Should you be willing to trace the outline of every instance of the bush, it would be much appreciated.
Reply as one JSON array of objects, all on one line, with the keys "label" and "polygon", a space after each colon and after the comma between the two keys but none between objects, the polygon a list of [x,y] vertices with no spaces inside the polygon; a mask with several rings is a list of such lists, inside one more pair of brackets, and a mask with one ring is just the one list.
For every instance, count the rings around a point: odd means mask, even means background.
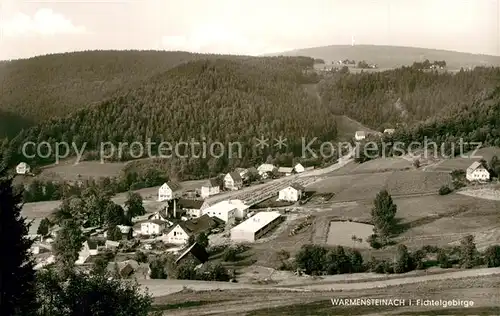
[{"label": "bush", "polygon": [[226,262],[233,262],[238,260],[238,254],[237,249],[233,248],[234,247],[230,247],[224,250],[222,257],[222,260]]},{"label": "bush", "polygon": [[404,273],[409,271],[412,269],[411,258],[407,248],[405,245],[399,245],[397,249],[397,253],[394,262],[394,273]]},{"label": "bush", "polygon": [[494,267],[500,267],[500,245],[494,245],[487,248],[484,255],[484,260],[485,258],[486,263],[489,268]]},{"label": "bush", "polygon": [[367,241],[373,249],[378,249],[382,248],[382,244],[379,242],[378,237],[376,234],[373,234],[368,237]]},{"label": "bush", "polygon": [[439,251],[437,258],[440,268],[447,269],[447,268],[451,268],[452,266],[449,260],[449,258],[447,254],[444,250],[440,250],[442,251]]},{"label": "bush", "polygon": [[135,256],[135,260],[140,263],[146,263],[148,262],[148,258],[146,254],[141,251],[137,251]]},{"label": "bush", "polygon": [[446,185],[442,185],[444,186],[440,187],[439,191],[439,195],[446,195],[451,193],[452,191],[450,187]]}]

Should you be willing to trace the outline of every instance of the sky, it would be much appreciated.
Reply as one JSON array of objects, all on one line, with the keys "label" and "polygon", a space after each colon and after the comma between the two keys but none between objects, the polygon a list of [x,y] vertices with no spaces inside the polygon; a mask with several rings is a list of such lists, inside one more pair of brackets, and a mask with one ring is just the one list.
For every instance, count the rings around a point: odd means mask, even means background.
[{"label": "sky", "polygon": [[0,60],[24,58],[51,53],[100,49],[130,49],[181,50],[194,52],[259,55],[301,48],[332,45],[350,45],[353,36],[356,44],[390,45],[432,48],[495,55],[500,55],[500,0],[290,0],[112,0],[105,1],[92,0],[0,0]]}]

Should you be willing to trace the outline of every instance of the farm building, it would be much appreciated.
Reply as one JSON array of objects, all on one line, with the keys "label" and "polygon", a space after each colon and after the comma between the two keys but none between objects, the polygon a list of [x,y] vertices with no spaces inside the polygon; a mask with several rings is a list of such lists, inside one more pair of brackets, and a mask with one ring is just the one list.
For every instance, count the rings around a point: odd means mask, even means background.
[{"label": "farm building", "polygon": [[280,212],[259,212],[257,214],[231,229],[231,241],[248,242],[253,242],[258,239],[264,235],[273,228],[277,226],[281,222],[282,218]]},{"label": "farm building", "polygon": [[305,168],[299,163],[295,165],[294,168],[294,172],[299,173],[301,173],[305,171]]},{"label": "farm building", "polygon": [[22,175],[30,173],[30,167],[27,163],[23,162],[20,162],[16,167],[16,173],[18,174],[22,174]]},{"label": "farm building", "polygon": [[476,161],[469,166],[466,171],[466,179],[469,181],[488,181],[490,178],[490,174],[486,168],[479,162]]},{"label": "farm building", "polygon": [[265,163],[265,164],[260,165],[257,169],[258,173],[261,177],[266,178],[268,173],[272,173],[273,171],[277,169],[274,165]]},{"label": "farm building", "polygon": [[225,175],[224,180],[224,187],[229,190],[238,190],[243,186],[243,182],[241,177],[239,173],[237,172],[232,172]]},{"label": "farm building", "polygon": [[301,185],[294,183],[289,186],[279,191],[279,193],[278,200],[283,201],[295,202],[299,200],[305,190],[305,188]]},{"label": "farm building", "polygon": [[230,201],[222,201],[207,208],[202,211],[203,215],[208,215],[211,217],[216,217],[223,221],[227,223],[233,221],[236,217],[239,212],[238,205],[234,204]]},{"label": "farm building", "polygon": [[158,195],[158,201],[165,201],[172,200],[173,198],[173,190],[169,184],[165,183],[159,188]]},{"label": "farm building", "polygon": [[165,235],[164,242],[171,244],[181,245],[186,243],[191,235],[196,235],[202,232],[208,233],[214,228],[218,226],[222,222],[207,215],[204,215],[199,218],[188,220],[189,221],[180,222],[176,225]]},{"label": "farm building", "polygon": [[291,175],[293,173],[294,169],[293,167],[279,167],[278,169],[278,173],[282,175],[287,176]]},{"label": "farm building", "polygon": [[364,131],[356,131],[355,134],[355,140],[359,141],[362,140],[366,138],[366,132]]},{"label": "farm building", "polygon": [[195,262],[197,264],[204,263],[208,260],[209,256],[205,249],[202,246],[195,242],[190,246],[176,259],[175,263],[178,264],[191,260]]},{"label": "farm building", "polygon": [[204,199],[209,197],[220,193],[220,186],[217,180],[215,179],[210,179],[206,184],[201,187],[201,197],[204,198]]},{"label": "farm building", "polygon": [[202,210],[208,207],[208,204],[202,200],[196,200],[180,198],[178,202],[179,207],[184,213],[185,211],[186,216],[190,218],[197,218],[202,216]]},{"label": "farm building", "polygon": [[168,226],[167,222],[160,220],[150,220],[145,222],[141,223],[141,234],[144,235],[157,235],[161,233]]}]

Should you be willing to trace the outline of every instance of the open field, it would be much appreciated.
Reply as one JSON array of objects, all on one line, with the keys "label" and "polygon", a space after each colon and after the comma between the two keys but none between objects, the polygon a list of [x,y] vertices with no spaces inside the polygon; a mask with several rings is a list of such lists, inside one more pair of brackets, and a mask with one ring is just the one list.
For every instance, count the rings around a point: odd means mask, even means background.
[{"label": "open field", "polygon": [[322,59],[329,64],[333,61],[348,59],[353,59],[357,62],[363,60],[371,64],[376,64],[381,68],[393,68],[405,65],[410,66],[416,61],[421,61],[423,58],[431,61],[440,60],[446,60],[448,70],[457,69],[469,67],[491,65],[500,65],[500,56],[492,56],[433,49],[410,47],[375,45],[332,45],[328,46],[301,49],[278,53],[269,55],[276,56],[282,55],[287,56],[305,56]]},{"label": "open field", "polygon": [[489,162],[494,155],[500,156],[500,148],[490,147],[485,148],[480,148],[477,152],[473,153],[473,152],[464,153],[463,157],[457,157],[449,159],[445,159],[438,163],[434,166],[427,167],[426,170],[433,171],[437,171],[450,172],[456,169],[467,169],[474,161],[478,161],[482,158]]},{"label": "open field", "polygon": [[[188,289],[169,295],[155,298],[154,303],[158,310],[165,310],[165,314],[178,316],[185,315],[252,315],[256,316],[279,315],[378,315],[382,312],[392,312],[396,314],[420,311],[420,313],[438,309],[442,312],[447,311],[440,307],[432,307],[416,306],[416,299],[450,300],[451,299],[470,300],[474,301],[474,306],[461,309],[467,313],[461,315],[487,312],[492,315],[499,312],[500,293],[498,289],[500,282],[499,270],[489,269],[490,276],[480,276],[484,271],[474,270],[456,272],[446,275],[441,275],[441,279],[423,281],[430,278],[409,278],[418,283],[405,283],[394,285],[376,289],[377,282],[369,282],[367,288],[352,290],[343,290],[339,287],[333,291],[290,292],[264,289],[245,289],[210,291],[195,291]],[[387,307],[382,306],[356,307],[332,307],[331,298],[376,298],[412,300],[413,306]],[[465,277],[476,272],[479,276]],[[453,312],[454,316],[461,314]]]},{"label": "open field", "polygon": [[333,172],[328,175],[345,175],[349,174],[370,173],[374,173],[392,171],[402,171],[410,169],[413,169],[412,163],[402,158],[380,158],[371,160],[361,164],[354,162],[349,163],[348,165]]},{"label": "open field", "polygon": [[457,192],[457,193],[478,198],[490,200],[500,201],[500,191],[499,189],[491,188],[483,188],[481,189],[477,189],[461,190]]},{"label": "open field", "polygon": [[336,115],[336,124],[338,133],[338,137],[340,141],[346,141],[351,140],[354,136],[356,131],[364,131],[370,133],[375,133],[377,132],[367,127],[359,122],[352,119],[344,115]]},{"label": "open field", "polygon": [[440,187],[443,185],[451,183],[451,176],[445,173],[413,171],[395,171],[393,172],[373,173],[333,176],[313,184],[307,187],[308,190],[315,191],[319,193],[332,193],[336,194],[332,201],[347,201],[358,200],[362,197],[369,199],[373,199],[378,192],[385,187],[392,196],[415,194],[428,194],[437,193]]},{"label": "open field", "polygon": [[[363,224],[364,223],[350,222],[332,221],[330,224],[328,233],[327,244],[332,245],[337,245],[345,247],[370,248],[370,244],[366,241],[369,236],[373,234],[373,225]],[[356,242],[352,240],[352,235],[362,239],[361,243],[356,241]]]}]

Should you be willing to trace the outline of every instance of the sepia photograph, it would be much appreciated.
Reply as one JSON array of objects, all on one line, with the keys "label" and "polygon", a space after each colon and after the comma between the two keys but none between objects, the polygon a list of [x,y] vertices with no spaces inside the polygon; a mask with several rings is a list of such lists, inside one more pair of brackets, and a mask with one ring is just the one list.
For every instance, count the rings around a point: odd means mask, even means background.
[{"label": "sepia photograph", "polygon": [[500,0],[183,0],[0,0],[0,251],[0,316],[190,316],[213,315],[246,316],[415,315],[500,315]]}]

